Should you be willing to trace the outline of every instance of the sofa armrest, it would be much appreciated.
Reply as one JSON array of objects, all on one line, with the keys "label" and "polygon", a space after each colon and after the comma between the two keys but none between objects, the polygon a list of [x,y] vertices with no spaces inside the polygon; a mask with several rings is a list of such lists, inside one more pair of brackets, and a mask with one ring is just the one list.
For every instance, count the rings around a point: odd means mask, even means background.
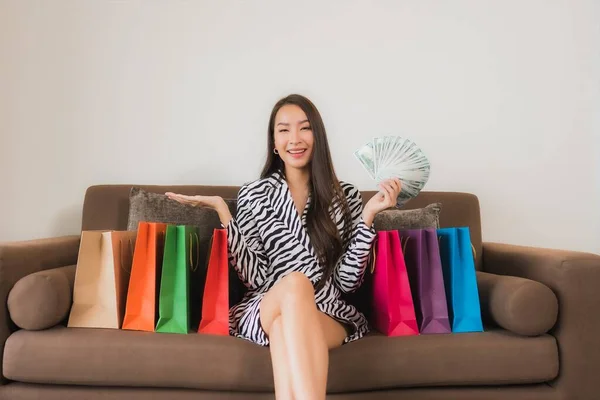
[{"label": "sofa armrest", "polygon": [[582,399],[595,399],[600,389],[600,380],[596,377],[600,364],[600,256],[588,253],[527,247],[495,243],[483,243],[483,270],[495,274],[515,276],[530,279],[544,284],[554,291],[559,301],[559,314],[557,323],[551,333],[557,338],[560,355],[560,376],[552,384],[567,398],[575,400]]},{"label": "sofa armrest", "polygon": [[[9,292],[17,281],[31,273],[54,268],[76,264],[79,248],[80,236],[73,235],[53,238],[27,241],[0,243],[0,298],[4,306],[0,307],[0,355],[3,355],[6,340],[16,326],[11,322],[6,305]],[[6,379],[0,374],[3,383]]]}]

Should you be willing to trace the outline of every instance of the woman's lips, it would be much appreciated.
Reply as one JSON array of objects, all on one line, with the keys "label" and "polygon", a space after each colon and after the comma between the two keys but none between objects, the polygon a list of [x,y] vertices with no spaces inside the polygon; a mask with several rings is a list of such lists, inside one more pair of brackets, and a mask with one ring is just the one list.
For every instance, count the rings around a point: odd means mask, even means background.
[{"label": "woman's lips", "polygon": [[289,150],[287,151],[290,156],[297,159],[303,157],[306,152],[306,149],[301,149],[303,150]]}]

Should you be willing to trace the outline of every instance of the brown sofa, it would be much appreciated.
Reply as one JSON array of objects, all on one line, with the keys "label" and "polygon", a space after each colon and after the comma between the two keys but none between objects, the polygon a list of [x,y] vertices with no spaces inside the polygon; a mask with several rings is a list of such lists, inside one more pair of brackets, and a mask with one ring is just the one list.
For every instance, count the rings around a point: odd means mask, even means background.
[{"label": "brown sofa", "polygon": [[[600,256],[569,251],[551,250],[482,242],[478,199],[470,193],[423,192],[406,207],[417,208],[436,201],[442,201],[441,226],[469,226],[476,251],[479,286],[486,332],[478,333],[387,338],[375,333],[331,352],[328,390],[331,399],[570,399],[600,399],[600,289]],[[64,321],[48,329],[18,329],[7,310],[16,313],[23,304],[44,295],[41,289],[34,290],[21,283],[14,289],[29,294],[26,300],[14,301],[0,311],[0,347],[3,351],[1,399],[273,399],[273,383],[269,350],[236,338],[199,335],[177,335],[114,330],[66,328]],[[51,283],[60,289],[36,311],[42,318],[52,314],[55,303],[69,301],[79,244],[79,236],[0,244],[0,295],[5,303],[17,281],[36,272],[40,282]],[[82,229],[126,229],[129,185],[90,186],[85,195]],[[167,190],[190,194],[216,194],[226,197],[235,197],[238,187],[180,186],[141,186],[147,190],[163,194]],[[18,325],[28,326],[28,315]],[[372,192],[363,192],[363,198],[368,199]]]}]

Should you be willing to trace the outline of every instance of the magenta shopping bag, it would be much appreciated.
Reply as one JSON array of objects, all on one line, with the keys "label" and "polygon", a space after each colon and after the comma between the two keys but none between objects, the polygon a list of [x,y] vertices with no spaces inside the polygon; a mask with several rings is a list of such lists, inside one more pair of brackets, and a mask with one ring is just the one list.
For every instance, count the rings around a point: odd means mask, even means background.
[{"label": "magenta shopping bag", "polygon": [[377,236],[377,241],[375,245],[375,259],[373,275],[373,290],[372,294],[373,306],[371,323],[375,329],[388,336],[398,336],[415,335],[419,333],[411,289],[402,251],[398,231],[378,231]]}]

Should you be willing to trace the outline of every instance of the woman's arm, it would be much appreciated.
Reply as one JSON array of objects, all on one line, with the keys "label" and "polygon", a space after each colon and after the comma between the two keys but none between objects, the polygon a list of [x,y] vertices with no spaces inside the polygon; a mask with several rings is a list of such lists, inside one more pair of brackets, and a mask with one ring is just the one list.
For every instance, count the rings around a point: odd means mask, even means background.
[{"label": "woman's arm", "polygon": [[352,223],[352,232],[349,245],[346,251],[338,263],[334,273],[334,281],[343,292],[349,293],[354,291],[359,288],[363,280],[364,275],[372,244],[376,236],[376,231],[371,227],[373,218],[370,214],[363,216],[363,203],[360,191],[353,186],[347,198],[351,213]]},{"label": "woman's arm", "polygon": [[268,260],[260,239],[250,207],[250,194],[247,186],[243,186],[238,193],[237,208],[237,216],[233,218],[225,201],[219,196],[205,196],[199,195],[193,196],[178,194],[170,192],[164,193],[171,199],[195,207],[208,207],[214,209],[218,214],[222,225],[227,231],[229,260],[236,270],[243,283],[250,288],[258,288],[264,281],[268,264]]},{"label": "woman's arm", "polygon": [[363,208],[361,195],[357,188],[353,186],[347,197],[348,204],[350,208],[353,223],[352,234],[348,248],[335,269],[334,280],[340,289],[346,293],[354,291],[359,288],[363,280],[367,262],[372,245],[376,237],[376,233],[372,226],[373,221],[376,214],[388,208],[395,206],[397,198],[401,190],[401,181],[397,178],[385,180],[379,184],[380,191],[371,198]]},{"label": "woman's arm", "polygon": [[236,270],[241,280],[248,287],[254,289],[262,285],[265,279],[268,266],[268,259],[258,232],[254,218],[251,211],[251,205],[249,201],[249,193],[247,187],[243,186],[239,192],[237,202],[237,212],[235,217],[231,217],[230,213],[224,209],[218,210],[221,221],[227,232],[229,256],[229,260]]}]

